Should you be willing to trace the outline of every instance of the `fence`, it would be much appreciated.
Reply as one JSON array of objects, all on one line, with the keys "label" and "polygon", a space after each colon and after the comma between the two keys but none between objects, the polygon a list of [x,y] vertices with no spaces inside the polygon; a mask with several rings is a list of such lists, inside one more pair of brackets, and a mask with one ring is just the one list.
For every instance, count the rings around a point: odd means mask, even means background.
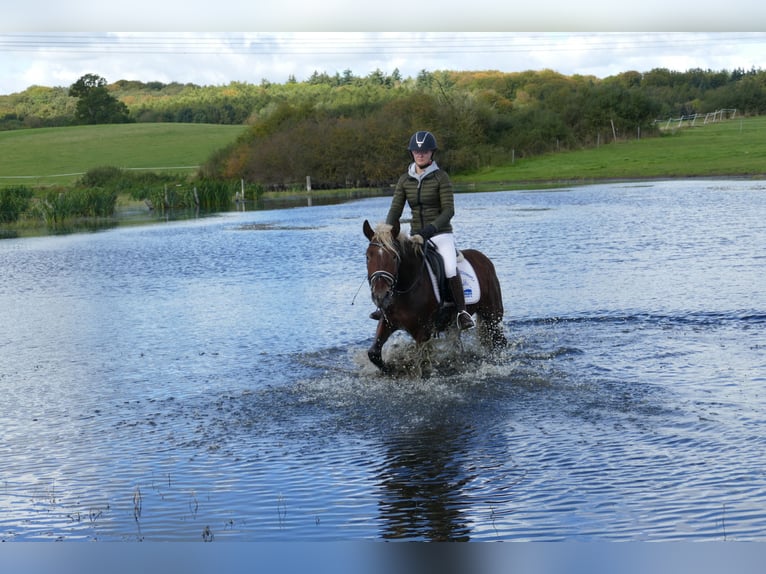
[{"label": "fence", "polygon": [[669,128],[691,127],[696,125],[699,119],[702,125],[719,121],[726,119],[733,119],[736,115],[737,109],[721,109],[716,111],[702,114],[698,113],[682,116],[678,118],[669,118],[666,120],[655,120],[655,124],[665,123],[664,127],[660,125],[660,129],[671,129]]}]

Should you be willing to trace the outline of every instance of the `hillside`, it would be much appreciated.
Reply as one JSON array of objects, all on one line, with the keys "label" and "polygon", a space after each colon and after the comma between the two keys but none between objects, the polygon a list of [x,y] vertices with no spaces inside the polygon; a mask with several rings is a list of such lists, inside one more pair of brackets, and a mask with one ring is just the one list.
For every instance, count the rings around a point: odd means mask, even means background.
[{"label": "hillside", "polygon": [[143,169],[159,172],[193,173],[211,154],[232,143],[246,128],[240,125],[185,124],[178,123],[144,123],[138,124],[103,125],[48,128],[0,132],[0,155],[3,159],[0,169],[0,185],[27,185],[31,186],[72,183],[82,174],[95,167],[110,166],[131,169]]},{"label": "hillside", "polygon": [[495,166],[452,177],[456,184],[476,188],[499,188],[506,184],[523,185],[533,182],[583,182],[607,179],[634,179],[692,177],[766,177],[766,116],[750,118],[735,118],[711,123],[664,130],[659,137],[629,140],[605,144],[598,147],[571,152],[549,153],[538,157],[523,159],[501,166]]},{"label": "hillside", "polygon": [[[766,176],[766,116],[751,118],[736,118],[705,125],[668,130],[658,137],[606,143],[590,149],[549,153],[461,174],[451,174],[458,189],[500,189],[510,186],[563,182],[579,182],[603,179],[636,179],[660,177]],[[84,172],[95,167],[106,166],[191,174],[214,153],[235,141],[246,128],[242,126],[191,124],[157,124],[147,123],[104,126],[83,126],[0,132],[0,154],[4,158],[0,170],[0,185],[44,185],[72,183]],[[397,158],[401,168],[405,159]]]}]

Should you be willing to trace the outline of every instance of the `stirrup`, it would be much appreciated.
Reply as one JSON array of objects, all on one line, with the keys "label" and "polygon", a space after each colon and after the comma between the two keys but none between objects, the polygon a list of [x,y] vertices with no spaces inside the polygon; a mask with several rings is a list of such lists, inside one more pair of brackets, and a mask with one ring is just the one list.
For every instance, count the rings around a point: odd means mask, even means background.
[{"label": "stirrup", "polygon": [[467,311],[463,310],[457,314],[457,325],[460,330],[467,330],[475,328],[475,323],[472,317]]},{"label": "stirrup", "polygon": [[376,321],[381,319],[383,315],[381,310],[379,309],[374,310],[369,316],[371,319],[376,320]]}]

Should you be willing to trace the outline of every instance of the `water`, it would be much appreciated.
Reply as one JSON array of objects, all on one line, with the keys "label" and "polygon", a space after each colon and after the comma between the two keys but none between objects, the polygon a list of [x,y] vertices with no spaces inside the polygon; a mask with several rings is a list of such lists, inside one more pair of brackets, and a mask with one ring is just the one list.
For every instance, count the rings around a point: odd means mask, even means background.
[{"label": "water", "polygon": [[[766,183],[749,181],[678,181],[587,186],[561,190],[457,195],[458,243],[485,251],[494,260],[504,292],[509,349],[486,357],[468,334],[461,354],[444,338],[431,347],[437,371],[427,379],[400,369],[395,377],[382,377],[365,359],[374,329],[365,277],[362,221],[383,219],[389,199],[372,198],[339,205],[225,214],[218,217],[77,235],[0,240],[0,426],[0,539],[11,540],[197,541],[498,540],[766,540],[766,396],[766,295],[762,282],[766,239]],[[394,336],[385,353],[398,365],[408,365],[415,351],[407,336]]]}]

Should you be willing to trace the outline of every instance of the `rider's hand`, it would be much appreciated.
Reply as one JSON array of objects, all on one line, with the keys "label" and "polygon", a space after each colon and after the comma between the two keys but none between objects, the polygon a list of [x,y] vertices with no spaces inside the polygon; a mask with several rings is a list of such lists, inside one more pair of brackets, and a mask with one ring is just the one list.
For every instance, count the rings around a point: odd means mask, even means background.
[{"label": "rider's hand", "polygon": [[422,237],[422,241],[417,241],[421,244],[426,241],[430,239],[432,236],[436,234],[437,230],[433,224],[429,224],[415,234],[413,237],[417,237],[418,236]]}]

